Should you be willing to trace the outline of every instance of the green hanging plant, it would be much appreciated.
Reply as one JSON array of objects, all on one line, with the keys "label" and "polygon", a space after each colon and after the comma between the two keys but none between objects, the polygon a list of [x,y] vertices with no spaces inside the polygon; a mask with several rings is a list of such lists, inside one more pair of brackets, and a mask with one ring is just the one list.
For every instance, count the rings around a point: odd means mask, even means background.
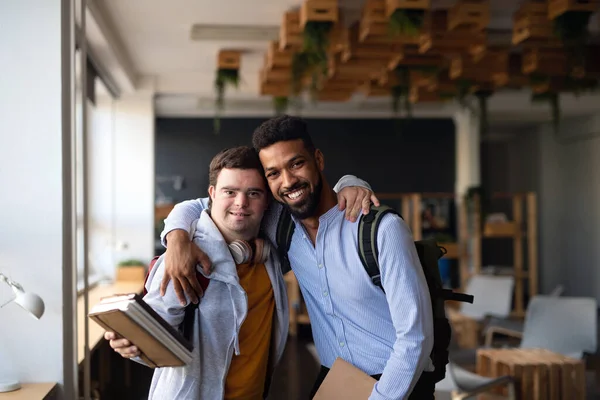
[{"label": "green hanging plant", "polygon": [[552,121],[555,134],[558,130],[560,125],[561,115],[559,93],[552,91],[541,93],[533,93],[531,99],[532,103],[547,103],[551,106]]},{"label": "green hanging plant", "polygon": [[275,96],[277,97],[273,97],[273,103],[276,115],[280,115],[284,114],[287,110],[289,106],[289,100],[287,96]]},{"label": "green hanging plant", "polygon": [[488,115],[488,100],[492,95],[494,91],[488,90],[479,90],[475,92],[475,96],[478,100],[479,106],[479,114],[480,132],[480,136],[485,136],[488,132],[489,128]]},{"label": "green hanging plant", "polygon": [[391,35],[403,35],[411,37],[418,36],[421,32],[425,17],[425,10],[421,9],[396,9],[390,17],[388,24],[388,29]]},{"label": "green hanging plant", "polygon": [[410,90],[410,69],[406,66],[398,66],[394,71],[397,78],[398,84],[391,88],[392,102],[392,110],[397,115],[400,109],[400,105],[404,100],[404,108],[408,117],[412,117],[412,105],[409,98]]},{"label": "green hanging plant", "polygon": [[587,54],[587,45],[589,38],[589,32],[588,27],[590,18],[593,13],[589,11],[567,11],[553,20],[553,28],[555,36],[561,40],[567,53],[567,58],[569,62],[570,74],[577,74],[585,70]]},{"label": "green hanging plant", "polygon": [[216,109],[215,118],[213,124],[215,133],[220,133],[220,114],[224,107],[224,94],[227,86],[232,86],[236,88],[239,86],[239,70],[235,69],[227,69],[221,68],[217,70],[214,85],[216,93],[215,103]]},{"label": "green hanging plant", "polygon": [[469,110],[474,111],[468,99],[469,96],[473,87],[473,81],[466,79],[459,79],[456,81],[457,93],[456,98],[458,102],[461,107],[471,109]]},{"label": "green hanging plant", "polygon": [[292,58],[291,73],[292,93],[296,96],[302,91],[304,78],[310,75],[311,79],[310,91],[314,100],[319,86],[323,79],[327,76],[328,68],[328,61],[327,50],[329,46],[329,34],[333,26],[333,22],[308,21],[304,27],[303,36],[303,46],[302,51],[295,53]]}]

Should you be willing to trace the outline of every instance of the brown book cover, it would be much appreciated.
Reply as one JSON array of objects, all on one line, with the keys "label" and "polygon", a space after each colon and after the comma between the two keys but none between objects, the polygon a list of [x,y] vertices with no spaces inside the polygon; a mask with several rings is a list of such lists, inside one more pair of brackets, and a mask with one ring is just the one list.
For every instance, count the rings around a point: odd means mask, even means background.
[{"label": "brown book cover", "polygon": [[[95,306],[91,310],[88,316],[102,327],[108,331],[112,331],[127,339],[140,349],[142,360],[151,367],[173,367],[185,365],[191,358],[192,345],[175,329],[171,326],[159,315],[137,294],[111,296],[103,299]],[[158,328],[149,324],[138,323],[140,316],[135,313],[142,313],[158,323]],[[180,345],[178,351],[176,342]],[[134,302],[138,307],[132,306]]]}]

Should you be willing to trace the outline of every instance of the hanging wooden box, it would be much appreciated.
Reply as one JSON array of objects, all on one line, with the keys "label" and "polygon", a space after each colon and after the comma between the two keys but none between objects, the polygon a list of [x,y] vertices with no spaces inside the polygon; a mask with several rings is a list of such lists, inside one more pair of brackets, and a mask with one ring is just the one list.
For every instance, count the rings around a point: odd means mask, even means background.
[{"label": "hanging wooden box", "polygon": [[486,35],[482,32],[471,32],[463,30],[448,31],[448,10],[436,10],[429,13],[426,17],[424,24],[424,32],[419,39],[419,53],[427,53],[432,51],[443,53],[461,53],[467,51],[470,46],[479,45],[486,45]]},{"label": "hanging wooden box", "polygon": [[266,56],[265,66],[269,69],[280,67],[290,67],[292,63],[293,52],[289,50],[280,50],[280,45],[278,41],[270,41]]},{"label": "hanging wooden box", "polygon": [[448,18],[448,30],[462,29],[466,29],[474,31],[480,31],[487,28],[490,21],[490,4],[489,0],[459,0],[449,9]]},{"label": "hanging wooden box", "polygon": [[350,34],[349,29],[340,24],[335,24],[331,31],[329,35],[330,47],[330,51],[336,53],[340,53],[347,49],[350,43]]},{"label": "hanging wooden box", "polygon": [[300,10],[300,29],[303,30],[307,22],[330,22],[334,23],[338,21],[339,17],[339,6],[337,0],[304,0]]},{"label": "hanging wooden box", "polygon": [[354,93],[350,91],[338,91],[333,90],[329,91],[322,91],[317,94],[318,101],[344,102],[349,101],[352,97]]},{"label": "hanging wooden box", "polygon": [[277,83],[261,83],[259,86],[259,91],[260,95],[267,95],[277,97],[285,97],[290,95],[290,89],[289,85],[285,84]]},{"label": "hanging wooden box", "polygon": [[364,96],[369,97],[387,97],[391,96],[391,90],[389,86],[380,86],[376,80],[371,80],[364,83],[359,89],[360,92],[364,94]]},{"label": "hanging wooden box", "polygon": [[509,48],[505,46],[487,46],[475,45],[470,47],[469,52],[473,63],[486,62],[491,62],[491,60],[495,60],[495,62],[502,63],[508,62]]},{"label": "hanging wooden box", "polygon": [[555,46],[561,42],[554,36],[552,22],[548,17],[548,7],[545,2],[533,1],[527,1],[519,7],[519,8],[513,15],[512,40],[512,44],[515,45],[522,43],[527,43],[538,44],[548,46]]},{"label": "hanging wooden box", "polygon": [[424,88],[420,87],[414,87],[414,86],[410,88],[409,101],[414,104],[419,103],[436,103],[441,101],[439,94],[436,92],[429,91]]},{"label": "hanging wooden box", "polygon": [[411,86],[422,87],[426,87],[430,85],[433,80],[435,80],[435,74],[421,71],[417,70],[411,70],[409,73],[409,77]]},{"label": "hanging wooden box", "polygon": [[548,0],[548,18],[552,20],[566,12],[572,11],[587,12],[593,12],[597,11],[600,7],[600,0]]},{"label": "hanging wooden box", "polygon": [[531,48],[523,51],[523,57],[522,72],[525,74],[530,74],[534,73],[546,75],[567,75],[567,58],[565,52],[560,50],[549,49]]},{"label": "hanging wooden box", "polygon": [[219,69],[224,69],[239,70],[241,62],[241,52],[237,51],[227,50],[222,50],[218,52],[217,65]]},{"label": "hanging wooden box", "polygon": [[385,60],[387,63],[393,56],[401,51],[401,48],[396,46],[378,45],[366,45],[362,43],[351,43],[341,54],[341,61],[346,62],[353,58],[368,59]]},{"label": "hanging wooden box", "polygon": [[344,63],[337,57],[329,57],[328,64],[328,73],[329,77],[335,76],[341,78],[355,77],[365,79],[370,76],[375,72],[380,70],[381,67],[385,66],[385,61],[377,59],[362,59],[354,58]]},{"label": "hanging wooden box", "polygon": [[366,0],[361,13],[361,19],[362,21],[378,23],[387,23],[388,19],[386,15],[386,4],[385,0]]},{"label": "hanging wooden box", "polygon": [[496,88],[505,86],[518,87],[528,84],[529,78],[522,73],[522,54],[518,53],[510,53],[508,56],[506,71],[496,71],[491,74],[492,82]]},{"label": "hanging wooden box", "polygon": [[448,74],[450,79],[465,79],[485,82],[491,80],[490,72],[490,68],[484,65],[472,63],[466,56],[455,56],[451,59],[449,72]]},{"label": "hanging wooden box", "polygon": [[280,68],[268,69],[264,68],[260,70],[261,83],[270,82],[277,83],[286,83],[289,85],[291,81],[291,70],[288,68]]},{"label": "hanging wooden box", "polygon": [[332,79],[327,79],[323,81],[319,87],[320,90],[325,92],[330,91],[341,91],[352,92],[356,90],[359,86],[358,81],[353,79],[343,79],[336,77]]},{"label": "hanging wooden box", "polygon": [[284,13],[284,14],[281,26],[279,38],[280,50],[283,50],[291,48],[298,48],[302,46],[302,31],[300,27],[300,11],[292,11]]},{"label": "hanging wooden box", "polygon": [[398,9],[421,9],[425,10],[430,8],[430,0],[385,0],[386,4],[386,17],[388,18]]},{"label": "hanging wooden box", "polygon": [[433,51],[449,55],[457,53],[462,53],[467,52],[470,46],[486,44],[486,34],[482,32],[471,32],[471,33],[456,31],[458,32],[451,31],[453,32],[439,33],[430,33],[422,35],[420,38],[419,52],[426,53]]}]

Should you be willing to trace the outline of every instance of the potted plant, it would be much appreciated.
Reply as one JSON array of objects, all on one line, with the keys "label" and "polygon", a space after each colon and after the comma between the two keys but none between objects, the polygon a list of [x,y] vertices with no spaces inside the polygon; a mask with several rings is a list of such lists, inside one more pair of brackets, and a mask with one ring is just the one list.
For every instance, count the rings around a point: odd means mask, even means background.
[{"label": "potted plant", "polygon": [[116,281],[135,281],[142,282],[144,281],[147,269],[147,265],[143,261],[136,259],[127,259],[119,262],[117,268]]},{"label": "potted plant", "polygon": [[236,88],[239,86],[239,69],[219,68],[217,70],[214,84],[216,93],[215,106],[216,104],[216,113],[214,121],[214,129],[215,133],[220,133],[220,113],[224,108],[224,97],[225,91],[228,86],[232,86]]}]

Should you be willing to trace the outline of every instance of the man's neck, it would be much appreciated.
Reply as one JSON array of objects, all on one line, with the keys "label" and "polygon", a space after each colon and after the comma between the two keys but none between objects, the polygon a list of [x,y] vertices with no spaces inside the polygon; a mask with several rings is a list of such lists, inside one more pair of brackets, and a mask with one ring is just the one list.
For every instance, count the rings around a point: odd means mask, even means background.
[{"label": "man's neck", "polygon": [[229,244],[236,240],[244,240],[249,242],[253,240],[257,237],[258,233],[258,227],[254,233],[250,231],[242,233],[238,232],[231,232],[220,222],[222,221],[213,220],[218,229],[228,245]]},{"label": "man's neck", "polygon": [[337,204],[337,198],[335,193],[330,186],[325,178],[322,178],[322,190],[317,209],[313,216],[304,219],[300,221],[308,231],[316,231],[319,226],[319,218]]}]

